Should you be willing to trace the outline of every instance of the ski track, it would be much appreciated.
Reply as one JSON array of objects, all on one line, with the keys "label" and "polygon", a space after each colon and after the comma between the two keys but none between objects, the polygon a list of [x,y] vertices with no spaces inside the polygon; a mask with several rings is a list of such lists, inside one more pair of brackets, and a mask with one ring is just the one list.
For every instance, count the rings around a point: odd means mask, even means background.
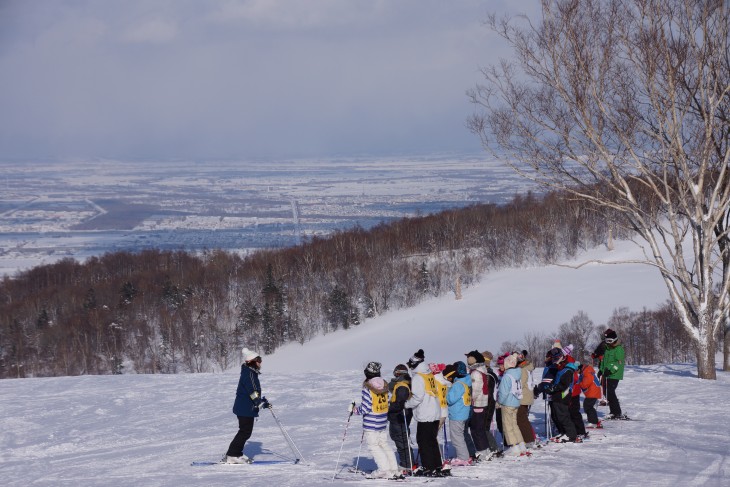
[{"label": "ski track", "polygon": [[[236,373],[163,376],[142,375],[0,380],[0,446],[4,454],[0,458],[0,475],[5,486],[164,486],[257,485],[304,486],[328,484],[337,467],[340,473],[333,484],[391,485],[395,482],[350,478],[345,468],[356,465],[362,430],[360,417],[352,417],[343,446],[348,402],[359,397],[361,371],[262,375],[262,384],[280,420],[308,462],[303,465],[272,465],[191,467],[192,461],[218,461],[237,430],[236,418],[230,411],[238,377]],[[674,371],[692,371],[692,365],[674,367],[629,367],[617,391],[625,413],[638,421],[606,421],[604,430],[591,431],[594,438],[582,444],[551,444],[536,450],[530,458],[498,459],[475,466],[454,468],[452,479],[407,479],[404,483],[430,483],[460,486],[556,485],[561,484],[610,486],[725,485],[730,473],[726,404],[730,403],[730,380],[721,372],[717,381],[703,381]],[[271,414],[263,410],[245,452],[259,459],[294,458]],[[530,415],[537,432],[544,431],[544,404],[538,399]],[[364,444],[358,465],[363,471],[376,468]],[[335,461],[342,445],[342,455],[338,466]],[[607,413],[607,407],[599,407],[599,414]]]}]

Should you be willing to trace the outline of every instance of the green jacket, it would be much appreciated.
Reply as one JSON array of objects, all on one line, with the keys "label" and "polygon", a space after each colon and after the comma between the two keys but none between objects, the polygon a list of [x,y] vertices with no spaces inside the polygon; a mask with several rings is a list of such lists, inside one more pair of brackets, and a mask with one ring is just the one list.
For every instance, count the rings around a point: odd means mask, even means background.
[{"label": "green jacket", "polygon": [[625,359],[625,349],[618,341],[611,345],[607,345],[600,368],[606,378],[621,380],[623,379]]}]

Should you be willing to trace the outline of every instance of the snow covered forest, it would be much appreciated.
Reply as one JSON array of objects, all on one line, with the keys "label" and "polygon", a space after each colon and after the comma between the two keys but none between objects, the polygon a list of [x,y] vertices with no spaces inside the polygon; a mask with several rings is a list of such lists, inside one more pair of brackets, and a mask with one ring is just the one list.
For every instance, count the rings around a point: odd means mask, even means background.
[{"label": "snow covered forest", "polygon": [[[117,252],[79,262],[69,259],[31,269],[11,278],[5,278],[0,287],[0,377],[28,377],[91,374],[207,372],[238,367],[238,352],[244,343],[269,355],[286,342],[305,342],[318,335],[367,324],[367,320],[391,310],[414,306],[426,298],[449,294],[459,299],[462,286],[468,287],[486,273],[509,267],[548,264],[600,245],[611,245],[611,238],[626,238],[631,234],[581,202],[553,192],[539,199],[533,195],[517,196],[507,205],[477,205],[379,225],[370,230],[355,228],[289,248],[260,251],[245,257],[217,250],[197,254],[181,251],[146,250],[139,253]],[[654,309],[628,310],[619,301],[608,326],[620,330],[629,347],[628,364],[644,364],[693,360],[694,353],[670,304]],[[590,345],[596,324],[576,307],[577,316],[560,327],[560,335],[582,348]],[[543,350],[546,337],[526,336],[519,345],[529,350]]]}]

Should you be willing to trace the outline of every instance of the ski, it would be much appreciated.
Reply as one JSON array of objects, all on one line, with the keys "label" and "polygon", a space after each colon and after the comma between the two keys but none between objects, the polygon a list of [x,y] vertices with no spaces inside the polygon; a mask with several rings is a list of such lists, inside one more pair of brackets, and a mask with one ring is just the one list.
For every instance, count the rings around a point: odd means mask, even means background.
[{"label": "ski", "polygon": [[195,461],[191,462],[191,466],[199,467],[206,466],[212,466],[216,465],[227,466],[236,466],[240,467],[242,466],[267,465],[295,465],[299,464],[299,458],[294,460],[255,460],[250,463],[237,464],[233,463],[229,463],[218,461]]}]

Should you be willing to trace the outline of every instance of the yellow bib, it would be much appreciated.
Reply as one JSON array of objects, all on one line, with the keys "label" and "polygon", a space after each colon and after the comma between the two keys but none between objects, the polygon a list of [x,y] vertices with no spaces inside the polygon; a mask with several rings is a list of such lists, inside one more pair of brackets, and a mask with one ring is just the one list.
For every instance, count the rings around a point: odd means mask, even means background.
[{"label": "yellow bib", "polygon": [[436,385],[438,389],[438,396],[441,408],[447,408],[448,406],[447,400],[446,397],[447,391],[447,387],[444,385],[437,381],[436,380]]},{"label": "yellow bib", "polygon": [[395,402],[396,400],[396,392],[399,387],[406,387],[409,393],[409,399],[410,397],[410,389],[407,382],[402,381],[401,382],[397,382],[394,386],[391,396],[390,402]]},{"label": "yellow bib", "polygon": [[376,414],[380,414],[388,412],[388,395],[387,391],[382,393],[377,393],[370,389],[371,400],[372,404],[372,413]]},{"label": "yellow bib", "polygon": [[471,406],[472,402],[471,393],[471,389],[469,385],[462,381],[457,381],[462,384],[464,389],[464,393],[462,397],[464,405],[467,406]]},{"label": "yellow bib", "polygon": [[424,380],[425,393],[430,396],[434,397],[438,397],[437,387],[436,385],[436,381],[432,373],[418,373]]}]

